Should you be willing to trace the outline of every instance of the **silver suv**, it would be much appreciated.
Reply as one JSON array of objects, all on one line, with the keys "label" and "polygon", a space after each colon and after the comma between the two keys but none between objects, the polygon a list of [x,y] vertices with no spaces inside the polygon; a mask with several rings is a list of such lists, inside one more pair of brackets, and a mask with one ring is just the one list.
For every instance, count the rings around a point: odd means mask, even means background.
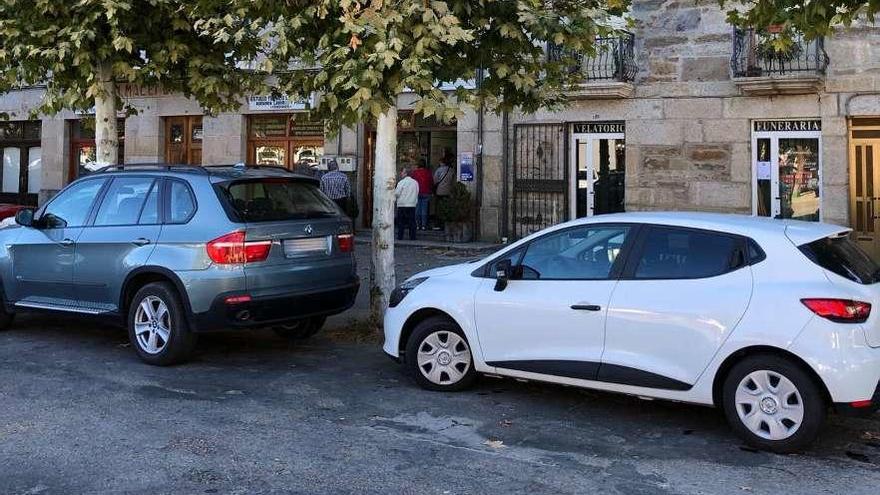
[{"label": "silver suv", "polygon": [[73,182],[39,210],[22,209],[16,216],[16,224],[0,229],[0,280],[4,305],[0,305],[0,330],[7,328],[16,313],[35,310],[111,317],[126,323],[132,345],[144,362],[166,366],[186,359],[195,346],[197,333],[234,328],[270,327],[291,338],[307,338],[319,330],[326,317],[352,307],[358,288],[351,221],[319,189],[316,181],[279,168],[234,166],[206,167],[154,165],[128,165],[109,168]]}]

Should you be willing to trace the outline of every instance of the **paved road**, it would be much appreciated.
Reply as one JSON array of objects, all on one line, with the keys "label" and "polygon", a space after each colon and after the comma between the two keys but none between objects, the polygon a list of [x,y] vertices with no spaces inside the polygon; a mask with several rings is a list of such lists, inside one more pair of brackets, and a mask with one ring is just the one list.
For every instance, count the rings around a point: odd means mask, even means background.
[{"label": "paved road", "polygon": [[194,362],[173,368],[155,368],[139,363],[121,331],[107,326],[43,317],[21,318],[11,331],[0,333],[0,494],[48,493],[411,493],[415,494],[506,493],[746,494],[751,493],[876,493],[880,484],[880,414],[869,420],[833,418],[817,446],[805,455],[781,456],[747,450],[730,434],[720,415],[710,409],[573,389],[486,378],[472,391],[455,394],[425,392],[415,387],[397,365],[383,356],[377,344],[346,344],[322,336],[305,345],[291,345],[267,332],[203,337]]}]

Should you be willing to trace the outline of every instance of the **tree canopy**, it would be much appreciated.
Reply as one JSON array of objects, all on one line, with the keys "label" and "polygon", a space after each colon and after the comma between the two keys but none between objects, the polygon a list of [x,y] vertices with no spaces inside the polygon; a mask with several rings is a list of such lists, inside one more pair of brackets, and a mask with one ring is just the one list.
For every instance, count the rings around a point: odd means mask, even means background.
[{"label": "tree canopy", "polygon": [[810,37],[829,35],[837,25],[848,26],[861,16],[873,23],[880,6],[880,0],[814,0],[810,1],[798,0],[750,0],[742,3],[729,0],[719,0],[722,5],[731,9],[727,12],[732,22],[739,25],[763,28],[775,24],[788,26]]},{"label": "tree canopy", "polygon": [[[630,0],[316,0],[300,3],[304,8],[272,10],[272,2],[260,2],[255,15],[273,19],[269,34],[273,47],[262,68],[277,74],[277,91],[305,98],[314,91],[323,96],[317,112],[337,126],[375,118],[395,103],[398,95],[408,90],[416,96],[415,112],[448,120],[458,115],[462,104],[481,104],[498,111],[519,108],[527,112],[564,102],[563,88],[579,79],[579,75],[569,70],[572,60],[547,60],[543,42],[552,42],[574,51],[591,52],[595,37],[612,33],[612,16],[625,14]],[[474,84],[476,70],[483,68],[480,84]]]},{"label": "tree canopy", "polygon": [[218,111],[237,103],[240,96],[262,81],[244,68],[260,52],[259,22],[249,18],[241,9],[235,10],[222,0],[82,0],[63,2],[52,0],[0,0],[0,93],[22,86],[45,85],[47,90],[41,112],[54,113],[64,108],[86,110],[93,106],[95,96],[100,92],[99,67],[108,68],[114,81],[148,86],[157,86],[193,97],[208,111]]}]

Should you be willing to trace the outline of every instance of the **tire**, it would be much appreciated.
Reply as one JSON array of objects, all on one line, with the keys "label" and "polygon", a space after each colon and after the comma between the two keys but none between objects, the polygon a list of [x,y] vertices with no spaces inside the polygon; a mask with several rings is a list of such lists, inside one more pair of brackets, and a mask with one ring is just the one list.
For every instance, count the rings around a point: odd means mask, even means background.
[{"label": "tire", "polygon": [[827,404],[822,390],[813,377],[797,362],[775,355],[762,354],[747,357],[735,365],[725,378],[722,397],[723,407],[727,420],[734,432],[753,448],[779,453],[793,453],[807,448],[818,436],[827,412]]},{"label": "tire", "polygon": [[417,384],[423,388],[435,391],[458,391],[471,387],[477,376],[473,363],[473,356],[467,338],[457,324],[445,317],[432,317],[418,323],[406,344],[405,365]]},{"label": "tire", "polygon": [[142,361],[152,365],[166,366],[182,362],[189,358],[196,344],[197,336],[190,331],[186,313],[176,290],[169,282],[154,282],[146,285],[137,291],[129,304],[128,325],[130,342]]},{"label": "tire", "polygon": [[301,340],[305,340],[312,337],[320,331],[326,321],[326,317],[312,317],[297,321],[291,324],[279,325],[272,327],[273,331],[279,336],[287,339],[296,341]]}]

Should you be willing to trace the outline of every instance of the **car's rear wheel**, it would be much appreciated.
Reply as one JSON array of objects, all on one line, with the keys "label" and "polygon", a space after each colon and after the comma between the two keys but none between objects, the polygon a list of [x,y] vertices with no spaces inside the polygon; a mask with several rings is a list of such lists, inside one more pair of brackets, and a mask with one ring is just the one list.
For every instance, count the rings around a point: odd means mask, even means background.
[{"label": "car's rear wheel", "polygon": [[305,318],[289,324],[273,326],[273,330],[278,336],[292,340],[304,340],[312,337],[320,331],[326,321],[326,317],[313,317],[309,318]]},{"label": "car's rear wheel", "polygon": [[445,317],[431,317],[419,323],[414,330],[407,343],[405,355],[405,364],[417,383],[425,389],[440,391],[455,391],[464,389],[472,385],[476,378],[476,374],[473,364],[473,357],[466,337],[456,323]]},{"label": "car's rear wheel", "polygon": [[827,405],[819,385],[798,363],[775,355],[758,355],[748,357],[734,366],[726,378],[723,387],[723,405],[726,417],[734,431],[750,445],[760,449],[780,453],[796,452],[809,446],[818,435],[826,415]]},{"label": "car's rear wheel", "polygon": [[171,284],[163,282],[149,283],[141,288],[132,299],[129,309],[128,324],[130,341],[141,359],[148,364],[163,366],[174,364],[184,361],[191,355],[197,340],[196,335],[190,331],[185,312],[179,296]]}]

